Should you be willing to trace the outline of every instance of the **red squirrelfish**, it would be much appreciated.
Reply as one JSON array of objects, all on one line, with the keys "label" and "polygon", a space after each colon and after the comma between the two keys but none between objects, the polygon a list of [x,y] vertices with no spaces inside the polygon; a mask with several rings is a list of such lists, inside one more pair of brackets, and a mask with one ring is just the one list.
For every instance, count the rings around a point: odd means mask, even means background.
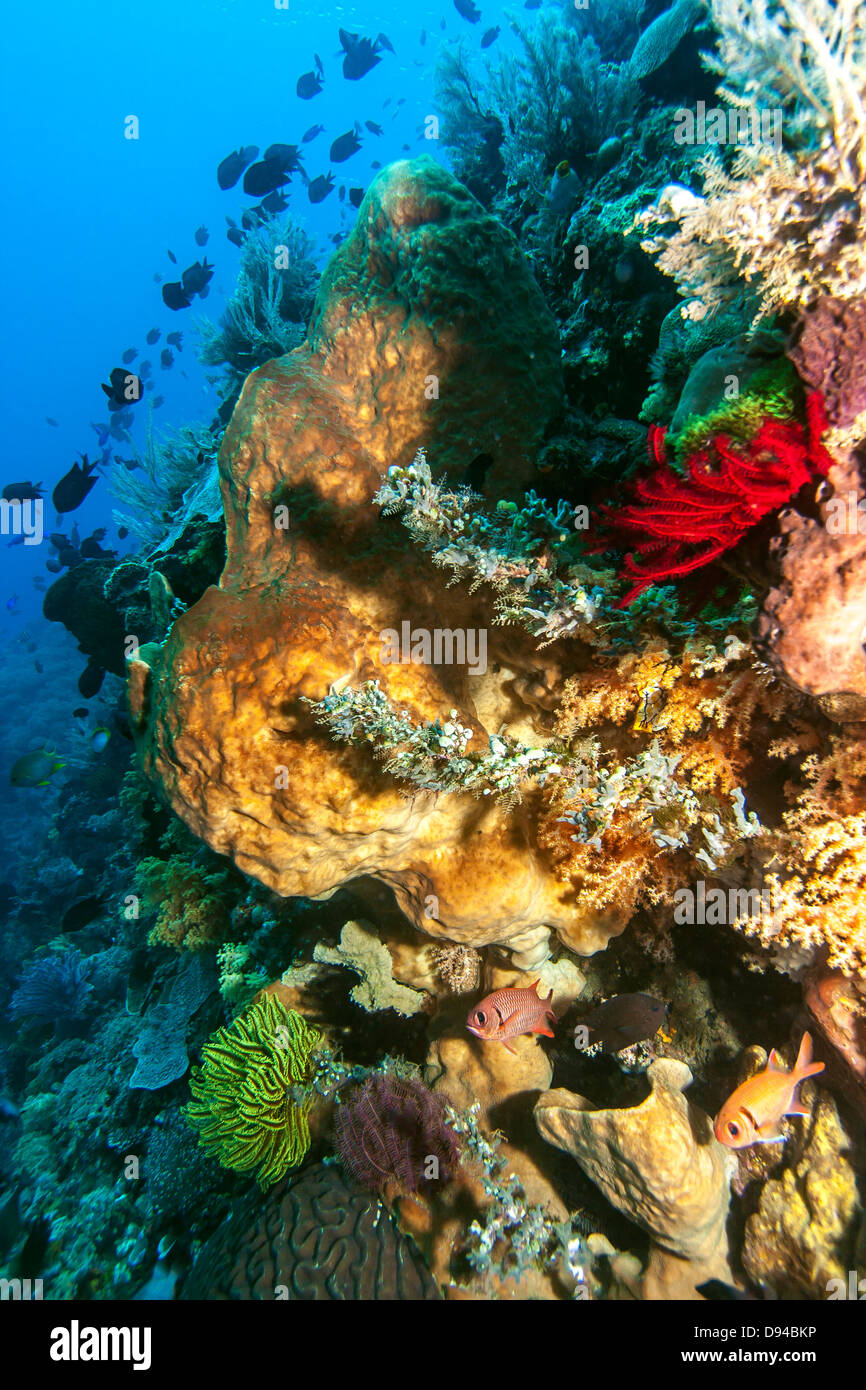
[{"label": "red squirrelfish", "polygon": [[536,1033],[549,1037],[555,1036],[547,1025],[548,1018],[556,1023],[556,1016],[550,1006],[553,993],[552,989],[545,1000],[535,992],[540,980],[535,980],[529,988],[508,987],[498,990],[485,997],[469,1014],[466,1025],[469,1031],[483,1040],[498,1041],[511,1053],[516,1052],[507,1040],[523,1034]]},{"label": "red squirrelfish", "polygon": [[780,1128],[782,1118],[787,1115],[808,1115],[795,1093],[800,1082],[823,1071],[825,1064],[812,1061],[811,1037],[808,1032],[803,1035],[796,1061],[791,1071],[785,1070],[778,1061],[775,1051],[771,1051],[766,1068],[740,1085],[723,1105],[714,1123],[714,1133],[721,1143],[732,1149],[743,1148],[753,1144],[774,1142],[784,1138]]}]

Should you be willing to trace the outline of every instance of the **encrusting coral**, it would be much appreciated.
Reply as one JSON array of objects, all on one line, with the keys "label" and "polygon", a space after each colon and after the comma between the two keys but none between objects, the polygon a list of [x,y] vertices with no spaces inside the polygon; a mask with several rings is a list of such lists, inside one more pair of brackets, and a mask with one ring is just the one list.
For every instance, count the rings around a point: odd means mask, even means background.
[{"label": "encrusting coral", "polygon": [[202,1049],[202,1065],[194,1070],[190,1079],[191,1100],[185,1112],[202,1148],[215,1156],[223,1166],[241,1172],[253,1172],[263,1189],[275,1182],[300,1163],[310,1144],[308,1116],[313,1097],[311,1057],[322,1036],[299,1015],[283,1006],[272,994],[260,997],[230,1027],[220,1029]]}]

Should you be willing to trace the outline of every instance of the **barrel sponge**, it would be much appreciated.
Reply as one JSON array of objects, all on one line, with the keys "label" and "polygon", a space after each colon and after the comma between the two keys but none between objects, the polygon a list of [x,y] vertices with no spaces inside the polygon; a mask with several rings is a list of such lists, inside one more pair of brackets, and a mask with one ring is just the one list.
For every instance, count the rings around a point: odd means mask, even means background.
[{"label": "barrel sponge", "polygon": [[271,995],[258,1000],[228,1027],[220,1028],[202,1049],[202,1066],[194,1069],[190,1081],[192,1100],[186,1108],[187,1120],[197,1132],[199,1144],[225,1167],[241,1172],[254,1172],[263,1190],[300,1163],[310,1146],[308,1118],[312,1097],[308,1084],[311,1078],[311,1055],[321,1039],[320,1033]]}]

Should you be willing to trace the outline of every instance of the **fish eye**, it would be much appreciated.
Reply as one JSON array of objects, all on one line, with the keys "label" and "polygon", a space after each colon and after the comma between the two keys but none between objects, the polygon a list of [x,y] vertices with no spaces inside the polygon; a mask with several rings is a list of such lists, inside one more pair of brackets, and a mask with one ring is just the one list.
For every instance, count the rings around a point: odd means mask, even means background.
[{"label": "fish eye", "polygon": [[481,1009],[476,1012],[476,1019],[477,1023],[483,1026],[486,1022],[486,1015]]},{"label": "fish eye", "polygon": [[738,1137],[740,1133],[740,1126],[735,1122],[728,1122],[727,1128],[729,1135],[734,1138]]}]

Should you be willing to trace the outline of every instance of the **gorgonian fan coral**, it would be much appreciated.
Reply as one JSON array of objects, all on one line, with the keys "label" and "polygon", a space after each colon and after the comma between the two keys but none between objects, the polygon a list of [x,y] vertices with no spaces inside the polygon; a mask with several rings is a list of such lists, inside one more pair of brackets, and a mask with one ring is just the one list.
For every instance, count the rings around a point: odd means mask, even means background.
[{"label": "gorgonian fan coral", "polygon": [[12,997],[9,1010],[11,1016],[33,1018],[43,1022],[74,1019],[82,1014],[93,987],[88,978],[88,965],[76,948],[37,957],[27,965]]},{"label": "gorgonian fan coral", "polygon": [[[604,530],[592,548],[597,551],[619,544],[633,547],[624,562],[625,576],[635,581],[619,604],[625,606],[650,585],[668,582],[707,565],[735,546],[755,524],[791,500],[814,477],[824,475],[833,460],[820,441],[827,422],[820,393],[807,395],[805,428],[794,422],[768,417],[749,443],[734,442],[730,436],[720,433],[688,459],[684,479],[664,462],[634,486],[635,501],[622,508],[601,507]],[[657,430],[652,435],[652,447],[658,452],[662,442]]]},{"label": "gorgonian fan coral", "polygon": [[446,1118],[444,1101],[417,1079],[377,1073],[367,1078],[363,1086],[355,1088],[337,1111],[335,1122],[335,1148],[342,1165],[362,1185],[376,1192],[393,1185],[407,1194],[422,1191],[433,1181],[447,1179],[455,1170],[460,1158],[460,1141]]}]

